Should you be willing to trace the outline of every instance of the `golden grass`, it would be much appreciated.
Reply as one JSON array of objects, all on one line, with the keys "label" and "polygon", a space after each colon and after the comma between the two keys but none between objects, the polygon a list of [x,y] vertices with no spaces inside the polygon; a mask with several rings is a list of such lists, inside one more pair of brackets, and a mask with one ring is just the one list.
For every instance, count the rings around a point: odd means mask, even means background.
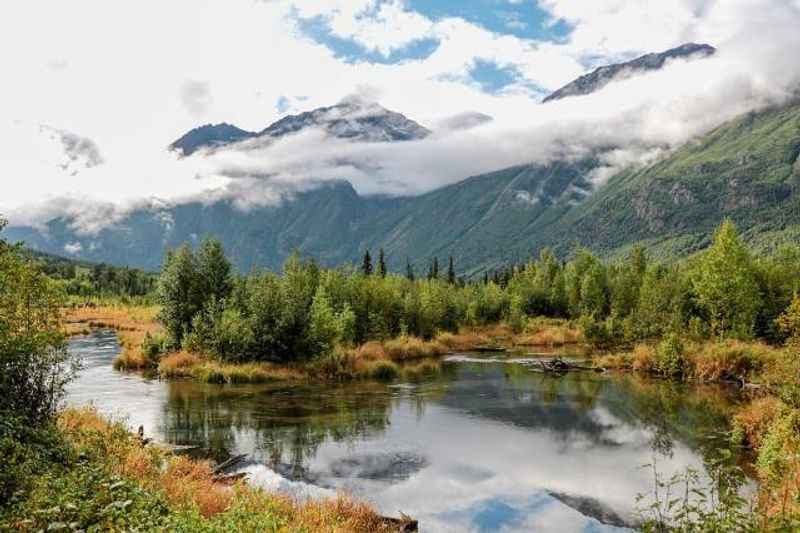
[{"label": "golden grass", "polygon": [[535,320],[531,320],[523,333],[514,338],[514,344],[521,346],[541,346],[554,347],[583,342],[583,336],[580,330],[571,326],[565,322],[559,322]]},{"label": "golden grass", "polygon": [[66,333],[70,335],[86,334],[92,329],[114,329],[117,333],[123,352],[114,360],[114,368],[121,370],[140,370],[152,366],[153,362],[142,353],[141,346],[146,334],[155,335],[164,331],[156,319],[159,310],[158,306],[137,307],[133,306],[100,306],[88,307],[69,307],[65,312],[64,324]]},{"label": "golden grass", "polygon": [[780,401],[773,397],[763,397],[750,402],[736,413],[733,418],[734,427],[741,432],[741,436],[744,444],[753,449],[759,449],[765,436],[777,415]]},{"label": "golden grass", "polygon": [[430,341],[426,341],[417,337],[409,336],[403,336],[395,339],[388,340],[383,343],[383,348],[388,358],[392,360],[396,361],[443,355],[448,352],[447,348],[435,339]]},{"label": "golden grass", "polygon": [[278,531],[345,531],[359,532],[390,531],[392,526],[369,505],[341,496],[330,499],[309,501],[300,503],[285,495],[270,493],[238,482],[232,487],[215,479],[211,463],[173,455],[166,450],[153,446],[143,447],[139,439],[129,433],[121,424],[109,422],[91,408],[67,409],[59,416],[58,425],[67,440],[88,459],[103,465],[111,473],[128,479],[138,484],[145,490],[163,493],[172,510],[195,508],[204,518],[210,518],[235,508],[240,512],[269,514],[281,526]]},{"label": "golden grass", "polygon": [[690,378],[704,381],[716,381],[733,377],[750,378],[757,374],[772,360],[780,355],[781,350],[756,342],[745,342],[732,340],[718,343],[706,343],[690,346],[687,350],[690,362]]},{"label": "golden grass", "polygon": [[594,361],[594,365],[600,368],[618,370],[629,370],[632,366],[632,359],[630,355],[626,354],[609,354],[596,358]]},{"label": "golden grass", "polygon": [[458,333],[453,333],[447,332],[437,335],[436,340],[439,344],[451,351],[469,351],[490,343],[491,339],[489,335],[481,331],[475,330],[462,330]]},{"label": "golden grass", "polygon": [[197,355],[183,351],[167,354],[159,360],[158,371],[160,376],[164,378],[171,378],[190,377],[192,374],[192,368],[202,363],[202,359]]},{"label": "golden grass", "polygon": [[308,375],[305,371],[286,366],[273,365],[268,363],[225,363],[209,360],[204,360],[189,369],[191,376],[200,381],[210,383],[246,384],[265,383],[280,381],[290,381],[307,379]]}]

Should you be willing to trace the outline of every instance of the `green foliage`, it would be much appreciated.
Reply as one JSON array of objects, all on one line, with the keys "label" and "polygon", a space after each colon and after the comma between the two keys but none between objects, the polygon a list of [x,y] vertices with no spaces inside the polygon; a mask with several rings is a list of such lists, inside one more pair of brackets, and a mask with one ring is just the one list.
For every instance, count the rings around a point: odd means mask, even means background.
[{"label": "green foliage", "polygon": [[684,372],[688,364],[685,353],[685,348],[678,335],[674,333],[669,333],[661,342],[658,346],[655,353],[655,363],[656,369],[661,375],[669,377],[680,377]]},{"label": "green foliage", "polygon": [[775,320],[780,331],[788,338],[788,342],[791,346],[800,348],[800,296],[796,292],[789,307]]},{"label": "green foliage", "polygon": [[229,297],[233,290],[232,271],[232,266],[226,257],[220,241],[213,239],[206,239],[201,244],[197,254],[197,272],[198,282],[204,298],[208,300],[214,299],[220,301]]},{"label": "green foliage", "polygon": [[168,337],[162,334],[154,334],[152,335],[148,332],[146,332],[142,343],[141,350],[142,352],[155,367],[162,355],[170,351],[173,347]]},{"label": "green foliage", "polygon": [[[24,258],[17,247],[10,246],[0,238],[0,414],[7,412],[23,418],[33,425],[46,423],[54,413],[63,395],[66,383],[71,379],[76,363],[67,352],[59,320],[59,308],[64,300],[64,295],[57,283],[46,276],[33,261]],[[0,231],[3,225],[0,220]]]},{"label": "green foliage", "polygon": [[[51,463],[64,464],[72,454],[62,440],[57,430],[48,423],[38,426],[31,426],[29,422],[11,413],[0,413],[0,455],[3,459],[3,467],[0,471],[0,501],[10,504],[25,497],[32,487],[36,478]],[[0,503],[0,509],[4,504]]]},{"label": "green foliage", "polygon": [[748,251],[740,240],[733,221],[726,220],[715,234],[713,246],[701,256],[695,270],[692,274],[692,282],[695,298],[699,306],[705,313],[711,326],[712,332],[722,337],[733,333],[736,337],[750,338],[754,332],[755,322],[761,303],[761,296],[757,282],[753,261]]},{"label": "green foliage", "polygon": [[199,278],[197,260],[188,245],[183,245],[173,252],[168,253],[157,286],[157,299],[161,307],[159,318],[176,343],[181,343],[184,334],[191,332],[193,319],[203,308],[204,299],[202,282]]},{"label": "green foliage", "polygon": [[312,302],[310,309],[309,323],[308,327],[312,352],[315,355],[322,355],[331,353],[342,333],[340,328],[342,323],[332,308],[329,300],[324,288],[320,286],[317,290]]},{"label": "green foliage", "polygon": [[[159,318],[167,330],[174,344],[180,345],[185,336],[193,332],[196,323],[207,326],[220,317],[212,316],[215,312],[221,312],[221,303],[232,295],[233,289],[232,268],[219,241],[212,239],[205,239],[196,254],[185,244],[174,251],[168,253],[157,283],[156,298],[161,307]],[[206,314],[204,321],[196,322],[195,318],[202,313]],[[211,301],[213,309],[206,309]]]},{"label": "green foliage", "polygon": [[637,497],[639,514],[642,519],[641,530],[647,533],[727,532],[754,533],[762,530],[764,520],[755,510],[751,502],[741,495],[741,489],[748,480],[741,468],[733,464],[731,451],[722,449],[707,462],[706,469],[711,479],[709,484],[699,471],[689,468],[666,479],[658,470],[656,462],[646,466],[653,469],[654,485],[653,493],[647,496],[641,494]]}]

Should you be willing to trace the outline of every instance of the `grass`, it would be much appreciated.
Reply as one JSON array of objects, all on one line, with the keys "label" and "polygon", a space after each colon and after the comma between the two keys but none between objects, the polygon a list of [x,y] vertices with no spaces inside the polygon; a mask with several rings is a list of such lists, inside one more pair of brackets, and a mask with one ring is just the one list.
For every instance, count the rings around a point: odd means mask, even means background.
[{"label": "grass", "polygon": [[174,455],[156,446],[145,446],[121,424],[107,421],[90,408],[65,410],[58,419],[59,430],[74,453],[68,465],[54,463],[37,478],[31,491],[2,516],[0,527],[21,531],[33,531],[59,529],[104,530],[215,531],[326,531],[376,532],[397,530],[397,525],[389,523],[369,505],[343,496],[327,499],[300,502],[285,495],[271,493],[237,482],[233,485],[216,480],[211,463]]},{"label": "grass", "polygon": [[583,336],[580,330],[565,320],[537,318],[529,320],[523,332],[514,338],[514,344],[520,346],[536,346],[557,347],[579,343],[583,341]]},{"label": "grass", "polygon": [[138,307],[122,305],[73,306],[66,310],[64,322],[66,332],[70,335],[78,335],[87,334],[93,329],[112,329],[116,331],[122,348],[121,354],[114,361],[114,368],[120,370],[141,370],[155,366],[156,362],[152,360],[143,353],[141,348],[146,334],[154,335],[162,333],[162,329],[156,319],[159,308],[155,306]]},{"label": "grass", "polygon": [[[735,380],[758,381],[766,375],[766,371],[780,364],[786,356],[785,349],[770,346],[760,342],[747,342],[735,340],[722,341],[688,342],[685,349],[685,369],[683,375],[684,380],[704,382],[714,382]],[[608,369],[625,370],[648,373],[658,373],[658,348],[650,343],[639,343],[628,353],[619,353],[605,354],[595,359],[595,366]]]}]

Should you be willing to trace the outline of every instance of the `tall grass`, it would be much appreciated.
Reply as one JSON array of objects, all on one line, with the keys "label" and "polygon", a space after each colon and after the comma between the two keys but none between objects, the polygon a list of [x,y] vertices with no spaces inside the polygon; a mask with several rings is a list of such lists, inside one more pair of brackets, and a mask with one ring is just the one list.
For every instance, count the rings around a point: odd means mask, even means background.
[{"label": "tall grass", "polygon": [[[138,499],[144,494],[151,494],[154,504],[162,496],[167,502],[166,514],[156,511],[162,529],[183,530],[212,530],[241,531],[245,530],[378,532],[396,530],[397,526],[378,515],[370,505],[345,497],[299,502],[285,495],[266,492],[239,482],[231,487],[216,478],[211,463],[174,455],[155,446],[144,446],[120,424],[107,421],[90,408],[65,410],[58,419],[58,426],[66,439],[83,461],[117,479],[133,483],[139,487]],[[29,521],[32,529],[52,523],[52,519],[74,515],[69,506],[35,512]],[[33,508],[47,506],[48,484],[64,482],[49,476],[39,478],[39,490],[35,491],[41,501],[34,502]],[[113,505],[131,505],[131,502],[117,502]],[[94,519],[83,516],[84,521]]]}]

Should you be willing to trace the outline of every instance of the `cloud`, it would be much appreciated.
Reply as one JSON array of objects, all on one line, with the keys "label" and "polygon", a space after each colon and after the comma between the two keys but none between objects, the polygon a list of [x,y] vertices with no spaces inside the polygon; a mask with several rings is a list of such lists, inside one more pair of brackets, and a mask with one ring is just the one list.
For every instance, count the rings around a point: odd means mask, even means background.
[{"label": "cloud", "polygon": [[193,115],[197,117],[203,116],[209,109],[212,103],[212,99],[210,85],[208,82],[193,80],[186,80],[182,85],[180,89],[180,94],[181,100],[185,108]]},{"label": "cloud", "polygon": [[[24,214],[22,207],[48,203],[72,213],[77,208],[62,198],[113,204],[123,211],[143,197],[156,196],[175,202],[201,198],[233,198],[243,206],[283,201],[296,191],[348,178],[362,194],[414,194],[509,165],[603,152],[604,169],[592,176],[598,186],[619,167],[647,161],[659,151],[668,150],[738,114],[783,99],[798,80],[798,67],[790,51],[800,49],[797,34],[800,4],[783,0],[643,1],[604,0],[588,3],[575,0],[541,0],[554,22],[566,21],[572,32],[557,42],[538,41],[490,31],[458,16],[430,20],[401,3],[372,0],[297,0],[208,2],[143,0],[131,5],[89,0],[77,6],[33,0],[21,6],[0,5],[0,21],[15,20],[0,32],[0,60],[4,66],[4,93],[0,100],[0,173],[16,180],[0,199],[0,211]],[[232,123],[255,132],[280,117],[275,103],[285,95],[292,112],[330,105],[361,86],[374,88],[382,104],[438,131],[429,140],[406,143],[358,145],[311,131],[270,145],[259,145],[176,161],[163,147],[203,121]],[[646,51],[657,51],[690,40],[712,43],[720,49],[718,56],[697,64],[673,63],[663,72],[619,82],[594,95],[541,106],[534,99],[537,89],[555,89],[586,71],[589,66]],[[439,42],[432,54],[391,64],[338,58],[333,50],[305,34],[299,19],[321,17],[337,34],[379,54],[394,51],[422,38]],[[518,74],[500,91],[486,91],[467,76],[478,60]],[[467,109],[491,116],[494,121],[468,129],[446,124]],[[60,134],[45,144],[37,124],[49,124],[82,135],[68,138],[68,149]],[[115,213],[96,217],[82,215],[81,227],[91,230],[105,218],[114,223]],[[38,27],[44,37],[19,50],[29,27]],[[177,42],[189,44],[191,54],[164,53]],[[66,180],[60,166],[66,161],[81,174]],[[53,49],[68,68],[52,69]],[[180,24],[191,11],[193,24]]]},{"label": "cloud", "polygon": [[776,9],[767,17],[745,11],[754,28],[768,29],[773,41],[753,46],[747,31],[722,44],[718,55],[701,61],[673,61],[663,70],[618,82],[595,94],[525,108],[525,124],[489,123],[472,129],[446,128],[429,139],[414,142],[359,144],[326,136],[323,131],[308,131],[267,144],[257,140],[234,150],[218,152],[208,159],[213,171],[234,180],[245,178],[280,184],[305,184],[346,179],[362,194],[410,195],[423,193],[477,174],[524,163],[547,163],[557,159],[571,159],[599,155],[601,166],[587,178],[598,188],[613,174],[631,165],[648,164],[671,149],[743,113],[788,100],[800,83],[800,69],[782,50],[798,49],[800,38],[793,29],[798,13]]},{"label": "cloud", "polygon": [[96,143],[92,140],[88,138],[66,130],[54,128],[43,124],[40,128],[41,132],[46,132],[59,141],[62,147],[65,160],[59,163],[59,167],[73,175],[77,173],[80,168],[90,168],[98,166],[105,162]]},{"label": "cloud", "polygon": [[395,0],[380,2],[373,0],[335,0],[331,2],[320,2],[316,0],[302,0],[291,3],[298,16],[306,19],[320,17],[325,20],[333,35],[341,38],[353,40],[368,50],[377,52],[388,57],[392,52],[428,37],[434,25],[430,19],[416,12],[407,10],[401,1]]}]

